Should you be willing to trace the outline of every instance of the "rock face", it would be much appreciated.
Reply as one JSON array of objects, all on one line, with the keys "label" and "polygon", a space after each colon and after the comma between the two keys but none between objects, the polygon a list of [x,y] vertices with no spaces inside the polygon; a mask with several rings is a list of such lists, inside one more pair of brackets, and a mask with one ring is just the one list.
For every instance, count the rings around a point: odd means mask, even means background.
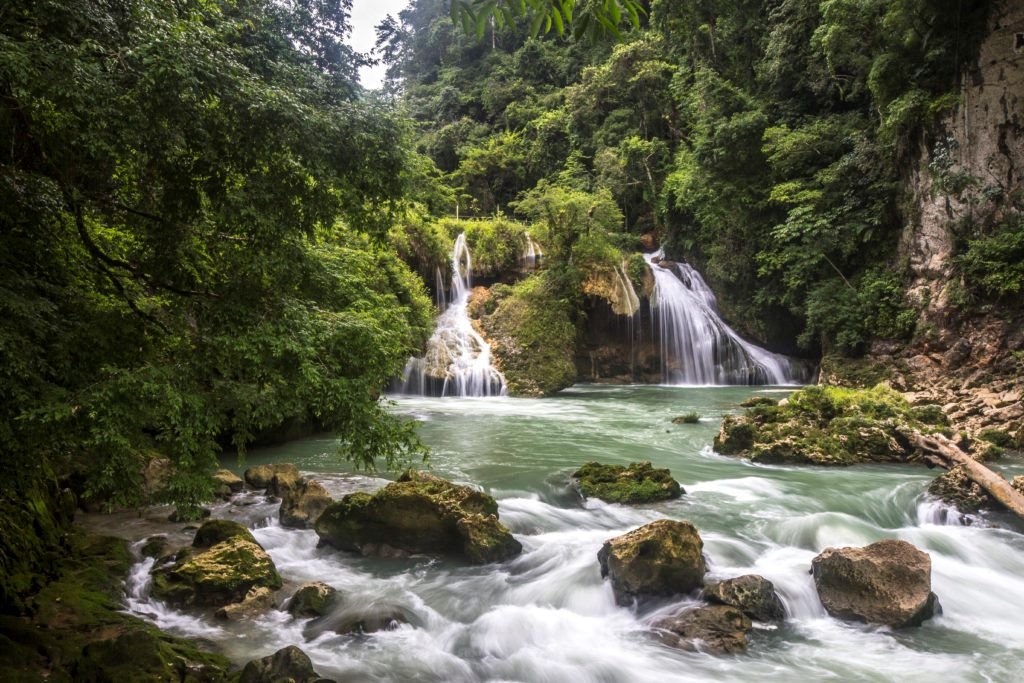
[{"label": "rock face", "polygon": [[734,607],[721,605],[711,605],[686,611],[671,617],[660,619],[652,624],[656,637],[666,645],[686,650],[695,650],[717,654],[732,654],[744,652],[747,647],[747,634],[752,628],[752,622],[741,610]]},{"label": "rock face", "polygon": [[[318,482],[311,480],[301,480],[292,487],[287,489],[283,488],[280,494],[282,500],[279,515],[282,526],[297,528],[312,528],[319,517],[333,500],[325,488]],[[279,480],[275,476],[274,483]]]},{"label": "rock face", "polygon": [[242,670],[238,683],[328,683],[317,674],[308,656],[299,648],[295,646],[288,646],[267,657],[257,660],[250,661]]},{"label": "rock face", "polygon": [[655,469],[650,462],[645,461],[627,466],[602,464],[593,462],[584,465],[571,475],[573,482],[583,496],[588,498],[593,497],[610,503],[639,504],[677,498],[684,492],[678,482],[672,478],[668,469]]},{"label": "rock face", "polygon": [[707,567],[702,553],[703,543],[696,528],[688,521],[658,520],[606,542],[598,553],[602,577],[609,577],[618,603],[629,605],[634,598],[642,596],[665,596],[692,592],[701,586]]},{"label": "rock face", "polygon": [[249,590],[245,597],[241,602],[227,605],[216,611],[215,616],[220,619],[231,621],[238,621],[256,616],[271,609],[274,605],[274,592],[269,588],[262,586],[258,586]]},{"label": "rock face", "polygon": [[477,564],[503,561],[520,554],[522,546],[498,520],[496,502],[491,496],[466,486],[461,486],[429,474],[418,472],[408,472],[399,479],[372,495],[360,492],[348,495],[326,507],[314,526],[322,542],[344,550],[357,551],[365,554],[426,553],[456,556]]},{"label": "rock face", "polygon": [[269,464],[256,466],[248,469],[244,472],[244,479],[247,484],[256,489],[267,489],[275,475],[280,474],[298,479],[299,475],[297,468],[293,464],[287,463],[280,464]]},{"label": "rock face", "polygon": [[745,575],[705,586],[704,595],[709,601],[719,603],[736,608],[752,619],[765,622],[780,621],[785,618],[785,609],[771,581],[757,575]]},{"label": "rock face", "polygon": [[812,560],[812,572],[819,596],[827,612],[836,618],[886,625],[898,628],[919,625],[939,611],[937,597],[931,591],[931,564],[930,557],[907,542],[898,540],[884,540],[862,548],[829,548]]},{"label": "rock face", "polygon": [[234,536],[218,543],[198,554],[183,553],[172,567],[154,572],[153,593],[156,597],[177,604],[212,607],[220,607],[243,601],[252,589],[260,587],[276,590],[282,587],[282,580],[268,554],[255,542],[242,536]]},{"label": "rock face", "polygon": [[305,583],[299,588],[288,603],[287,611],[295,617],[303,618],[323,616],[337,597],[336,589],[322,582]]}]

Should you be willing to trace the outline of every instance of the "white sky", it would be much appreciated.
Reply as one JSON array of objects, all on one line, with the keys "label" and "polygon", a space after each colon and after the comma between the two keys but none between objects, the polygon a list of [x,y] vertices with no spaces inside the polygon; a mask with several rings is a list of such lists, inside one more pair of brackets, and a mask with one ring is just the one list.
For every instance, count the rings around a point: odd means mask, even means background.
[{"label": "white sky", "polygon": [[[352,29],[350,43],[357,52],[369,53],[373,48],[376,39],[375,26],[389,14],[396,14],[407,6],[409,0],[354,0],[351,17]],[[360,72],[360,79],[363,86],[369,89],[376,89],[380,87],[383,81],[386,69],[385,64],[370,68],[363,68]]]}]

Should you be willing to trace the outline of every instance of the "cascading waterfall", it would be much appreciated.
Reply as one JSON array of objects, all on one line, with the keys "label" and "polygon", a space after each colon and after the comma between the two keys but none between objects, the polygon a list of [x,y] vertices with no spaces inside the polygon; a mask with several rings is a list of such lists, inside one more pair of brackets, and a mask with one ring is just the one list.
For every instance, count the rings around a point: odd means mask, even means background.
[{"label": "cascading waterfall", "polygon": [[520,259],[523,271],[531,271],[536,269],[539,262],[543,256],[543,252],[539,244],[535,243],[532,239],[529,234],[526,235],[527,245]]},{"label": "cascading waterfall", "polygon": [[[473,326],[467,310],[471,287],[472,266],[470,253],[464,232],[457,238],[453,249],[450,297],[437,320],[435,330],[428,342],[425,357],[409,359],[404,371],[402,380],[397,388],[400,394],[471,397],[502,396],[507,393],[504,377],[492,364],[490,346]],[[439,291],[443,292],[443,286],[439,277]],[[444,302],[442,292],[438,300]]]},{"label": "cascading waterfall", "polygon": [[698,272],[685,262],[663,266],[663,251],[645,255],[655,279],[652,307],[656,335],[660,337],[663,382],[676,385],[755,384],[790,384],[799,383],[794,377],[789,359],[761,348],[744,340],[720,318],[714,294]]}]

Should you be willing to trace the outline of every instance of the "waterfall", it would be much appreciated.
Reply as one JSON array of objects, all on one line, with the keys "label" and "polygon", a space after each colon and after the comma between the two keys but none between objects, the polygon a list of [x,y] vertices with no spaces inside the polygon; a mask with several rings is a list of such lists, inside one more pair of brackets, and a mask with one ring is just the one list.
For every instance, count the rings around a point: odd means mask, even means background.
[{"label": "waterfall", "polygon": [[535,243],[529,234],[526,235],[527,245],[520,259],[521,264],[523,271],[530,271],[535,270],[539,261],[543,256],[543,252],[539,244]]},{"label": "waterfall", "polygon": [[789,359],[761,348],[744,340],[720,318],[714,294],[698,272],[686,263],[664,264],[662,251],[644,255],[655,278],[652,308],[655,327],[660,343],[663,381],[668,384],[699,385],[728,384],[796,384]]},{"label": "waterfall", "polygon": [[[471,289],[472,266],[470,253],[464,232],[456,240],[452,255],[450,295],[437,320],[434,332],[427,343],[426,354],[420,358],[409,358],[397,389],[402,394],[469,397],[500,396],[507,394],[504,377],[492,366],[490,346],[474,328],[468,314],[467,308]],[[444,303],[443,280],[438,272],[439,304]]]}]

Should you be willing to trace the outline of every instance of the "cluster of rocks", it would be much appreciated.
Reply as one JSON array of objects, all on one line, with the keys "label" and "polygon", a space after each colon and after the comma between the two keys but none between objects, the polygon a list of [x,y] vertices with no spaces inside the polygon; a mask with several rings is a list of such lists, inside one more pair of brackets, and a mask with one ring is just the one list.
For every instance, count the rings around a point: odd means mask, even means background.
[{"label": "cluster of rocks", "polygon": [[[747,575],[706,583],[707,565],[699,532],[690,522],[661,519],[607,541],[597,554],[602,576],[609,579],[617,603],[627,606],[648,599],[699,594],[704,602],[651,622],[653,636],[670,647],[722,654],[742,653],[747,647],[747,638],[755,622],[778,623],[786,618],[786,610],[772,583],[759,575]],[[828,614],[838,618],[900,628],[918,625],[939,611],[938,601],[931,591],[930,557],[905,541],[886,540],[861,548],[828,548],[813,560],[811,570],[820,599]]]}]

